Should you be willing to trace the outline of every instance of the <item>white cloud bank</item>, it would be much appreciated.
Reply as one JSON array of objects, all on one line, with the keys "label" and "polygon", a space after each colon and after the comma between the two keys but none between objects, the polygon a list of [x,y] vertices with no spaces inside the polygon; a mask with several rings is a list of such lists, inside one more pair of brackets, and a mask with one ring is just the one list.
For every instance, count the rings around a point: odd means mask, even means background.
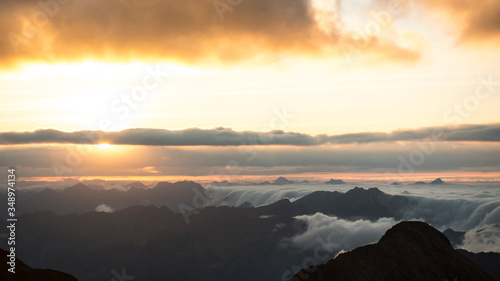
[{"label": "white cloud bank", "polygon": [[307,230],[303,233],[299,234],[287,239],[287,242],[296,247],[303,250],[312,250],[320,244],[327,251],[333,253],[337,253],[342,250],[347,251],[351,250],[357,247],[376,242],[380,239],[387,230],[397,223],[393,218],[382,218],[376,221],[362,220],[351,221],[337,218],[333,216],[329,216],[321,213],[317,213],[313,215],[304,215],[295,217],[299,220],[307,223]]}]

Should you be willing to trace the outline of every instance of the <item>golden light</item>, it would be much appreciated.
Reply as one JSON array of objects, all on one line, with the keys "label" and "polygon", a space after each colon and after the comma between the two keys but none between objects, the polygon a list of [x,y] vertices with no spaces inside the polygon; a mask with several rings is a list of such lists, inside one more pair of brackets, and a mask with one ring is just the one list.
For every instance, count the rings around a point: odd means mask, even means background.
[{"label": "golden light", "polygon": [[109,149],[113,147],[113,145],[106,143],[101,143],[96,146],[100,149],[106,150]]}]

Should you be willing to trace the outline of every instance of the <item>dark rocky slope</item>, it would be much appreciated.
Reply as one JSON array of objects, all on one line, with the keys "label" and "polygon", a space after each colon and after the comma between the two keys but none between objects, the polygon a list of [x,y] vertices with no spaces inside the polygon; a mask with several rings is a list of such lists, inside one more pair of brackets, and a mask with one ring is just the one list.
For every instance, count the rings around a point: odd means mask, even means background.
[{"label": "dark rocky slope", "polygon": [[402,222],[389,229],[378,243],[361,247],[346,253],[341,254],[325,264],[301,270],[290,280],[295,281],[301,280],[316,281],[332,280],[345,281],[363,281],[396,280],[414,281],[429,280],[442,281],[446,280],[475,281],[493,281],[494,279],[468,259],[453,249],[449,241],[442,233],[425,223],[424,222]]},{"label": "dark rocky slope", "polygon": [[0,249],[0,280],[19,281],[27,281],[31,280],[44,281],[77,281],[76,278],[68,274],[59,271],[47,269],[34,269],[25,264],[20,260],[16,258],[15,265],[15,273],[8,272],[9,265],[7,264],[8,260],[8,252],[4,250]]}]

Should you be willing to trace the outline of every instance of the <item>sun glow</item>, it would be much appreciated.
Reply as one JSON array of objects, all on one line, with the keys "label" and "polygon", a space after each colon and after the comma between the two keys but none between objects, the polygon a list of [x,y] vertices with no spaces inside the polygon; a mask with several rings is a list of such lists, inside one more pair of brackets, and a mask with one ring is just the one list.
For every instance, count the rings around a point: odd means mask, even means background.
[{"label": "sun glow", "polygon": [[100,149],[107,150],[112,148],[113,146],[113,145],[106,143],[101,143],[96,146]]}]

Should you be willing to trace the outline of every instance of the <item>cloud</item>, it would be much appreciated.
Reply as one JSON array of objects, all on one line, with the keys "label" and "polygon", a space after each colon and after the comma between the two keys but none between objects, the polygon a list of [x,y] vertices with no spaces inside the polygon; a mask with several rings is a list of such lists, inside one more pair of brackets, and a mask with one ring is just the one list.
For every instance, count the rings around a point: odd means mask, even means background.
[{"label": "cloud", "polygon": [[178,130],[152,129],[146,128],[128,129],[116,132],[94,131],[85,131],[65,132],[53,129],[41,129],[30,132],[6,132],[0,133],[0,144],[66,143],[77,144],[98,144],[103,142],[111,144],[127,145],[178,146],[224,146],[267,145],[286,145],[305,146],[331,144],[344,144],[407,141],[446,141],[469,142],[500,142],[500,124],[463,125],[452,127],[432,127],[415,129],[397,130],[389,133],[373,132],[355,133],[329,136],[325,135],[312,136],[307,134],[277,130],[268,132],[254,132],[250,131],[236,132],[229,128],[219,128],[206,130],[197,128]]},{"label": "cloud", "polygon": [[498,43],[500,39],[500,2],[496,0],[486,0],[482,1],[464,0],[460,1],[450,0],[425,0],[426,5],[440,16],[450,19],[458,30],[459,34],[459,39],[462,41],[481,42],[494,42]]},{"label": "cloud", "polygon": [[321,213],[317,213],[313,215],[302,215],[295,218],[307,224],[307,230],[303,233],[287,238],[286,242],[302,250],[310,250],[317,247],[321,240],[321,246],[327,251],[331,253],[336,253],[342,250],[348,251],[360,246],[376,242],[380,239],[387,230],[397,223],[393,218],[382,218],[374,222],[366,220],[349,221],[335,217],[325,215]]},{"label": "cloud", "polygon": [[112,213],[114,210],[109,206],[105,204],[102,204],[100,205],[95,208],[95,212],[99,212]]},{"label": "cloud", "polygon": [[262,146],[199,146],[195,147],[163,146],[118,146],[108,150],[101,150],[95,147],[86,145],[26,145],[18,146],[6,145],[0,146],[0,167],[17,167],[21,177],[35,176],[44,177],[58,175],[54,169],[54,163],[59,163],[58,171],[64,170],[64,176],[132,176],[151,175],[151,171],[156,171],[155,176],[172,175],[204,176],[210,175],[223,181],[225,176],[238,175],[275,175],[279,174],[361,172],[393,173],[396,177],[391,181],[401,181],[404,173],[434,171],[462,171],[466,174],[473,171],[490,172],[498,172],[500,167],[500,143],[425,142],[421,143],[403,142],[394,143],[375,143],[307,146],[278,146],[274,145]]},{"label": "cloud", "polygon": [[[426,197],[412,197],[415,203],[415,205],[408,209],[403,216],[403,220],[416,219],[422,219],[434,226],[443,230],[449,228],[456,230],[467,230],[482,225],[491,219],[499,211],[495,211],[500,205],[498,199],[498,195],[494,196],[490,195],[492,198],[488,200],[483,199],[479,201],[471,196],[471,192],[464,188],[461,190],[449,191],[454,193],[451,199],[438,199]],[[434,193],[431,188],[424,190],[430,194]]]},{"label": "cloud", "polygon": [[483,218],[481,222],[478,226],[467,231],[465,234],[463,243],[459,247],[474,253],[482,252],[500,252],[500,202],[494,202],[490,204],[487,204],[488,210],[482,210]]},{"label": "cloud", "polygon": [[[115,0],[101,1],[50,0],[42,1],[21,0],[17,1],[0,1],[0,33],[6,35],[0,38],[0,60],[3,64],[27,61],[43,61],[47,62],[76,61],[92,59],[108,61],[122,61],[139,60],[152,61],[165,60],[191,63],[208,62],[232,62],[257,59],[263,56],[284,53],[307,55],[322,55],[330,53],[342,43],[356,40],[352,35],[339,29],[339,23],[332,24],[328,30],[323,30],[317,20],[316,11],[309,0],[245,0],[241,1],[213,0],[168,0],[164,1],[146,0],[140,2]],[[413,61],[419,57],[417,50],[399,47],[398,43],[372,36],[363,51],[380,56],[380,60],[388,59]]]},{"label": "cloud", "polygon": [[500,224],[498,223],[496,224],[491,224],[487,225],[467,231],[465,235],[463,244],[458,247],[464,249],[468,251],[477,253],[482,252],[500,252]]},{"label": "cloud", "polygon": [[481,125],[462,125],[454,127],[432,127],[409,130],[397,130],[390,133],[361,133],[349,134],[327,137],[327,140],[331,143],[361,143],[380,142],[403,141],[411,141],[431,139],[446,141],[492,141],[496,142],[500,141],[500,124],[485,124]]}]

